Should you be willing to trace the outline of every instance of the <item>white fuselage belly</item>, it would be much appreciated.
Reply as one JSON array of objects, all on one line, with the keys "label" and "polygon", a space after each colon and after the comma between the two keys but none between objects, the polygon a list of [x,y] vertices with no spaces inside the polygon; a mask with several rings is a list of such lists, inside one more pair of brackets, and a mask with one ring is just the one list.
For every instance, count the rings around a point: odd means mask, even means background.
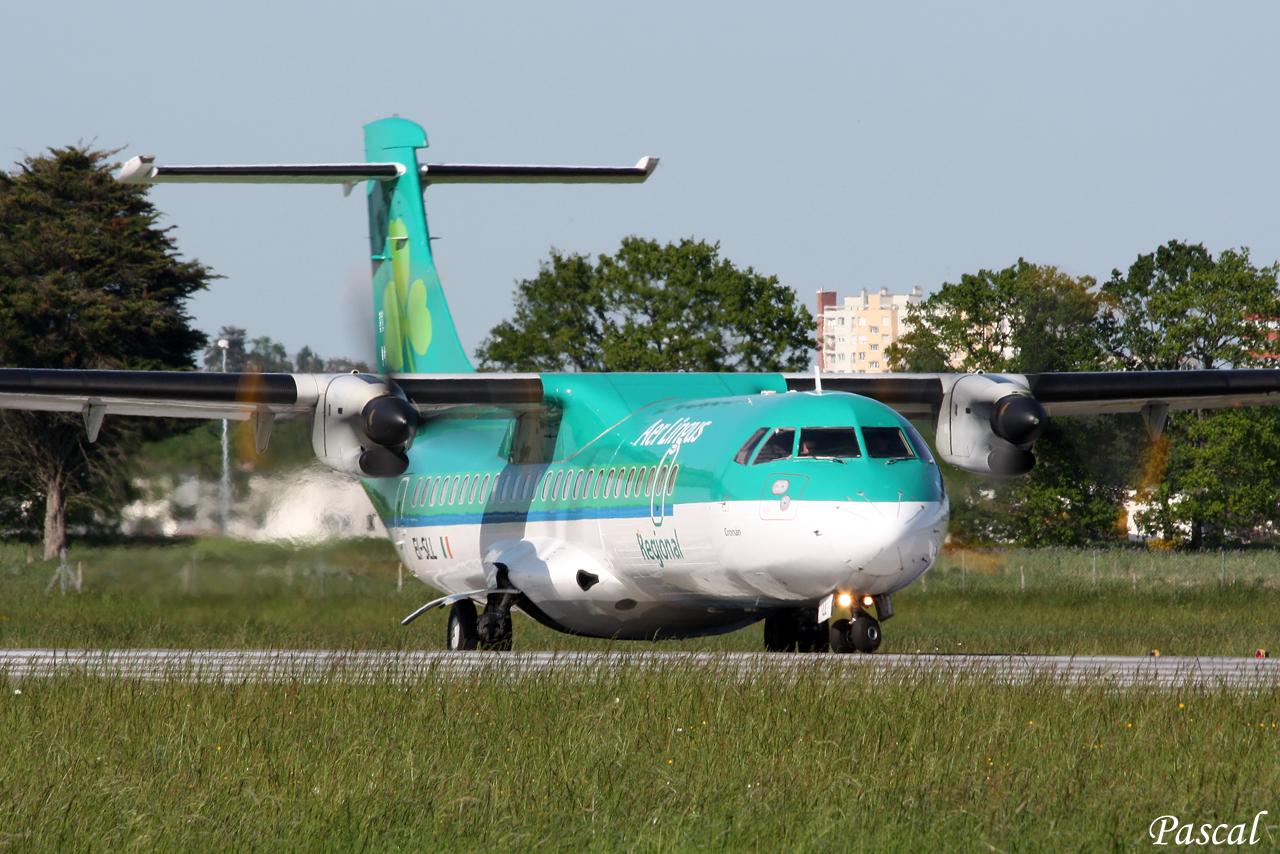
[{"label": "white fuselage belly", "polygon": [[511,521],[418,524],[392,530],[403,561],[420,580],[448,594],[494,587],[496,563],[508,568],[510,582],[562,629],[585,635],[622,638],[691,636],[730,630],[757,620],[769,609],[814,602],[837,590],[872,595],[897,591],[918,578],[937,559],[948,517],[946,502],[922,502],[727,501],[670,505],[665,515],[624,518],[591,515],[590,511],[538,514]]}]

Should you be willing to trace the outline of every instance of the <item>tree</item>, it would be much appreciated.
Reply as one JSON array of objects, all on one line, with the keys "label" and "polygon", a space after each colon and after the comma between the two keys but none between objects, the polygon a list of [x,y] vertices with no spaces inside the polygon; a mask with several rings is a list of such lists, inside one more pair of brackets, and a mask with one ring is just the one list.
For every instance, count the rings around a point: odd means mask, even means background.
[{"label": "tree", "polygon": [[[1073,277],[1052,266],[1035,265],[1020,259],[1008,268],[963,275],[957,284],[947,284],[909,314],[912,329],[886,351],[893,369],[923,372],[954,370],[1020,373],[1102,369],[1112,361],[1097,320],[1099,302],[1092,277]],[[1054,421],[1036,445],[1037,465],[1028,476],[1002,481],[953,470],[946,471],[953,509],[951,530],[962,541],[1014,541],[1027,546],[1072,545],[1115,536],[1139,438],[1135,421],[1098,417]]]},{"label": "tree", "polygon": [[303,346],[290,361],[284,345],[267,336],[261,336],[247,341],[247,332],[243,327],[223,326],[205,349],[203,360],[206,370],[222,371],[223,350],[217,342],[224,340],[228,342],[226,350],[226,371],[231,372],[255,372],[344,373],[354,370],[367,373],[372,371],[365,361],[340,357],[324,359],[308,346]]},{"label": "tree", "polygon": [[1259,355],[1269,350],[1268,334],[1280,313],[1280,296],[1277,292],[1278,263],[1259,269],[1251,263],[1248,249],[1223,251],[1216,261],[1203,245],[1171,241],[1150,254],[1140,255],[1124,276],[1116,269],[1101,290],[1100,330],[1115,357],[1129,370],[1172,370],[1194,368],[1249,367],[1259,363]]},{"label": "tree", "polygon": [[[74,145],[25,159],[13,174],[0,174],[0,364],[13,367],[91,369],[191,369],[206,336],[191,327],[185,304],[191,295],[205,287],[214,274],[196,261],[180,261],[170,229],[156,226],[160,216],[147,198],[146,186],[120,184],[112,175],[111,153]],[[44,554],[51,559],[65,543],[68,502],[85,498],[108,480],[139,429],[125,419],[108,418],[94,444],[89,443],[81,416],[55,413],[0,412],[0,465],[7,480],[27,498],[44,502]]]},{"label": "tree", "polygon": [[1051,266],[1033,265],[1020,258],[1014,265],[999,271],[981,270],[976,274],[964,274],[958,284],[946,284],[922,304],[909,308],[910,331],[886,351],[892,369],[921,372],[955,371],[986,371],[1026,373],[1065,370],[1098,370],[1107,363],[1107,353],[1097,327],[1098,299],[1090,290],[1096,284],[1091,277],[1074,278]]},{"label": "tree", "polygon": [[[1138,256],[1125,275],[1116,269],[1101,291],[1101,328],[1115,358],[1130,369],[1163,370],[1259,366],[1273,364],[1275,343],[1268,339],[1280,314],[1279,264],[1258,268],[1251,263],[1248,248],[1224,250],[1216,259],[1203,245],[1171,241],[1154,252]],[[1170,413],[1162,442],[1152,450],[1152,472],[1138,493],[1152,506],[1138,521],[1142,528],[1172,541],[1186,536],[1190,548],[1220,544],[1225,538],[1246,539],[1277,522],[1280,472],[1280,417],[1272,407]]]},{"label": "tree", "polygon": [[517,283],[515,317],[494,327],[475,353],[482,370],[561,371],[759,371],[802,370],[808,365],[813,345],[813,321],[791,290],[749,268],[740,270],[719,255],[719,245],[687,239],[661,246],[657,241],[628,237],[614,256],[599,256],[594,265],[587,256],[553,251],[536,277]]}]

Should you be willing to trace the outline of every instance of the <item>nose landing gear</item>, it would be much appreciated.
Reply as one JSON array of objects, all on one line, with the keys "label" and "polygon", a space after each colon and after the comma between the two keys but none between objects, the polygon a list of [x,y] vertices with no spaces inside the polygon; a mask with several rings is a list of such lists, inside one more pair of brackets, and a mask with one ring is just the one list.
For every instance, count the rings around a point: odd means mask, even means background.
[{"label": "nose landing gear", "polygon": [[832,623],[830,629],[830,646],[833,652],[844,654],[856,652],[869,653],[876,651],[881,644],[882,636],[879,621],[864,611],[855,610],[851,619],[840,619]]}]

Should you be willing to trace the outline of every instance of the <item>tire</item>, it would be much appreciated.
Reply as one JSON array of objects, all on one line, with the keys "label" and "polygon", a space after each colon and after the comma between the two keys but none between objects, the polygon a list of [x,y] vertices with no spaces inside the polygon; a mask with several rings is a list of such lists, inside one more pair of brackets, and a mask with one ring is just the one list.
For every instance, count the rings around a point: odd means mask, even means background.
[{"label": "tire", "polygon": [[489,651],[510,651],[512,647],[512,626],[509,612],[505,620],[500,612],[487,610],[478,617],[477,624],[478,648]]},{"label": "tire", "polygon": [[475,650],[478,644],[477,621],[475,605],[470,600],[465,599],[452,603],[447,624],[446,641],[446,649],[453,651],[462,651]]},{"label": "tire", "polygon": [[819,623],[816,619],[816,608],[787,608],[765,619],[764,639],[766,651],[811,653],[828,651],[829,643],[828,630],[826,621]]},{"label": "tire", "polygon": [[794,622],[789,612],[784,611],[766,618],[764,622],[764,645],[767,652],[794,652],[796,647],[796,640],[794,628]]},{"label": "tire", "polygon": [[851,624],[848,619],[840,619],[832,622],[829,631],[830,639],[829,644],[832,652],[838,654],[849,654],[857,651],[850,636]]},{"label": "tire", "polygon": [[803,653],[826,653],[830,646],[830,632],[827,621],[817,621],[815,608],[809,609],[799,609],[797,615],[797,651]]},{"label": "tire", "polygon": [[849,637],[854,648],[859,652],[868,653],[875,652],[880,646],[882,639],[882,634],[879,622],[868,614],[860,612],[856,614],[850,624]]}]

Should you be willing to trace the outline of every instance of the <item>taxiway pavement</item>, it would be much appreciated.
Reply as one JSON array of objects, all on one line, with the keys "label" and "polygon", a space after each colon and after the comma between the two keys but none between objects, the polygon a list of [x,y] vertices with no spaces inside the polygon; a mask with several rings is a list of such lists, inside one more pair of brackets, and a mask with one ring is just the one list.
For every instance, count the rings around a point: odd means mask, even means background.
[{"label": "taxiway pavement", "polygon": [[1121,686],[1238,688],[1280,687],[1280,659],[1208,657],[1161,657],[927,654],[821,655],[762,653],[612,652],[483,652],[190,649],[9,649],[0,651],[0,671],[11,681],[81,675],[151,681],[176,680],[227,684],[307,682],[334,680],[349,682],[409,682],[435,678],[470,678],[496,674],[506,678],[572,673],[622,672],[638,670],[700,670],[717,677],[734,679],[805,678],[907,681],[925,677],[975,678],[1010,684],[1042,680],[1070,683],[1097,682]]}]

